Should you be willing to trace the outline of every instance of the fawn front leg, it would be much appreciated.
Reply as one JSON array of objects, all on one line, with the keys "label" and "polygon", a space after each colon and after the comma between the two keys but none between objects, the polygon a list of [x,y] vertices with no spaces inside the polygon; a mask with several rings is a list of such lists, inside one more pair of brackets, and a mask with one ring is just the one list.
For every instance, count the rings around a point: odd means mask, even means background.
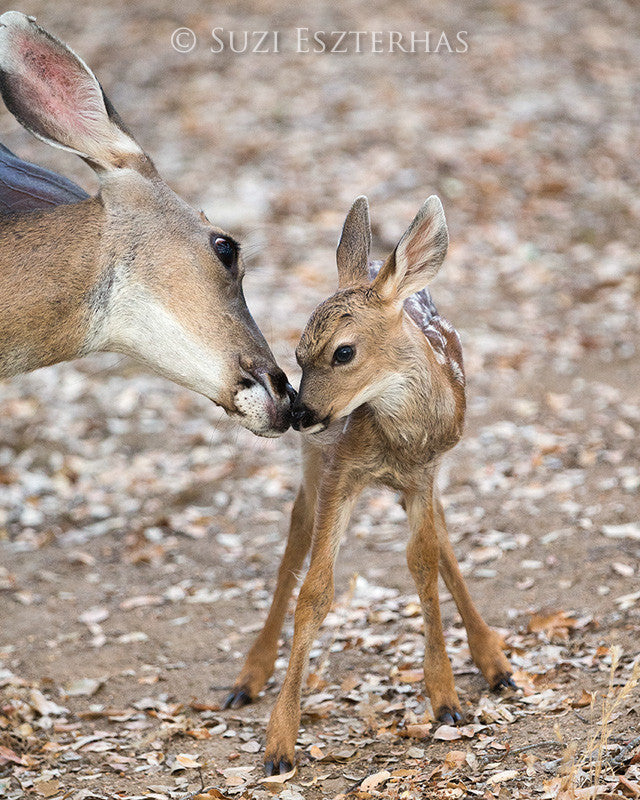
[{"label": "fawn front leg", "polygon": [[269,721],[266,735],[265,770],[268,775],[287,772],[293,767],[295,753],[295,746],[301,714],[300,708],[302,681],[308,665],[309,652],[322,622],[330,608],[334,592],[334,566],[341,538],[346,528],[356,495],[356,487],[341,476],[332,474],[321,483],[317,504],[310,566],[297,601],[292,649],[285,680]]},{"label": "fawn front leg", "polygon": [[439,545],[440,571],[447,587],[453,597],[468,634],[468,642],[473,660],[493,690],[503,687],[518,688],[511,677],[512,673],[511,665],[502,651],[500,637],[484,621],[474,604],[458,564],[448,536],[443,508],[438,496],[435,497],[435,520]]},{"label": "fawn front leg", "polygon": [[303,445],[303,480],[293,505],[286,548],[279,569],[276,587],[267,619],[260,633],[251,648],[232,690],[224,702],[224,708],[238,708],[254,701],[273,672],[278,649],[278,643],[289,601],[310,546],[321,463],[321,454],[318,448]]},{"label": "fawn front leg", "polygon": [[430,698],[435,719],[447,724],[454,724],[462,719],[462,712],[456,692],[451,665],[446,652],[441,620],[438,589],[438,572],[439,548],[434,515],[432,488],[430,485],[424,492],[404,494],[411,532],[411,536],[407,550],[407,561],[416,585],[422,608],[424,620],[425,640],[424,673],[426,690]]},{"label": "fawn front leg", "polygon": [[290,598],[297,581],[297,575],[301,569],[310,546],[313,523],[313,505],[307,498],[304,488],[300,486],[292,511],[289,534],[285,551],[279,570],[276,588],[266,622],[250,650],[243,667],[232,690],[225,701],[224,708],[238,708],[254,701],[273,671],[278,649],[278,642]]}]

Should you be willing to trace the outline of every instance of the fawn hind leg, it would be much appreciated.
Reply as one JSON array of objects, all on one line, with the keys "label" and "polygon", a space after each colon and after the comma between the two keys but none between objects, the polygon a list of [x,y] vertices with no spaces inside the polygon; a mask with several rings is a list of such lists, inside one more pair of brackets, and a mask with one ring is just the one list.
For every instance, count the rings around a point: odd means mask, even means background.
[{"label": "fawn hind leg", "polygon": [[455,688],[452,668],[446,653],[440,611],[438,588],[438,571],[439,545],[434,516],[432,493],[430,488],[419,494],[404,494],[411,532],[411,537],[407,550],[407,562],[416,585],[422,608],[424,620],[425,640],[424,674],[426,687],[436,719],[447,724],[454,724],[462,719],[462,712]]},{"label": "fawn hind leg", "polygon": [[501,647],[501,640],[497,633],[488,626],[481,616],[474,604],[461,572],[448,536],[442,503],[436,493],[434,501],[434,513],[439,549],[439,561],[440,571],[447,587],[453,597],[467,631],[469,647],[474,661],[493,690],[505,687],[517,688],[512,678],[512,668]]},{"label": "fawn hind leg", "polygon": [[307,554],[310,548],[317,490],[317,455],[313,451],[304,453],[304,480],[298,491],[292,510],[287,544],[279,569],[276,587],[267,619],[260,633],[249,651],[242,669],[224,703],[224,708],[238,708],[254,701],[272,674],[278,651],[278,642],[289,602]]}]

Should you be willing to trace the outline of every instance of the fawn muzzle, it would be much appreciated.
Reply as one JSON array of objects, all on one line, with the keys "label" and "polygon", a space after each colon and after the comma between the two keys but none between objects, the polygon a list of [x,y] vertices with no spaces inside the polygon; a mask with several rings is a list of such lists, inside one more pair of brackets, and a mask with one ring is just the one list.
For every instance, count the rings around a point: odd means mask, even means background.
[{"label": "fawn muzzle", "polygon": [[319,432],[326,429],[329,423],[329,417],[321,418],[318,412],[310,408],[300,401],[300,396],[298,395],[291,409],[291,423],[293,428],[297,431],[313,433]]}]

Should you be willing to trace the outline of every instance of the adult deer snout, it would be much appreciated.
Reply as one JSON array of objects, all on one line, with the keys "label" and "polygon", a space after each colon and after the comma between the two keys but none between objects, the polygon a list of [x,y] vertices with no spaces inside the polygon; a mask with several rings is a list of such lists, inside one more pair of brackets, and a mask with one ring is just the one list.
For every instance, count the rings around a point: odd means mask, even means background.
[{"label": "adult deer snout", "polygon": [[291,423],[291,406],[296,395],[284,372],[276,366],[254,365],[244,364],[240,361],[245,375],[235,396],[235,406],[244,417],[243,424],[255,433],[268,436],[276,436],[286,431]]}]

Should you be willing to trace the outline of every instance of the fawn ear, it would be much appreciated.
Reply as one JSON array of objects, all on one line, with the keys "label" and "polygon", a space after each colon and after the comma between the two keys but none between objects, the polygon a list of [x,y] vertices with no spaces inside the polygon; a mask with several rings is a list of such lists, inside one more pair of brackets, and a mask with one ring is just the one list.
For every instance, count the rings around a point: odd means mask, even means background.
[{"label": "fawn ear", "polygon": [[340,288],[368,282],[369,278],[368,263],[371,244],[371,230],[370,226],[368,202],[366,196],[359,196],[354,202],[346,218],[336,253],[339,282]]},{"label": "fawn ear", "polygon": [[0,91],[9,110],[28,131],[50,144],[75,153],[85,159],[97,170],[109,170],[136,165],[145,154],[125,129],[103,92],[94,74],[78,56],[63,43],[38,26],[33,19],[19,12],[9,11],[0,16]]},{"label": "fawn ear", "polygon": [[436,275],[445,257],[448,246],[448,234],[444,212],[441,202],[437,196],[432,195],[425,202],[400,240],[394,251],[386,261],[372,285],[382,297],[402,302],[412,294],[424,288]]}]

